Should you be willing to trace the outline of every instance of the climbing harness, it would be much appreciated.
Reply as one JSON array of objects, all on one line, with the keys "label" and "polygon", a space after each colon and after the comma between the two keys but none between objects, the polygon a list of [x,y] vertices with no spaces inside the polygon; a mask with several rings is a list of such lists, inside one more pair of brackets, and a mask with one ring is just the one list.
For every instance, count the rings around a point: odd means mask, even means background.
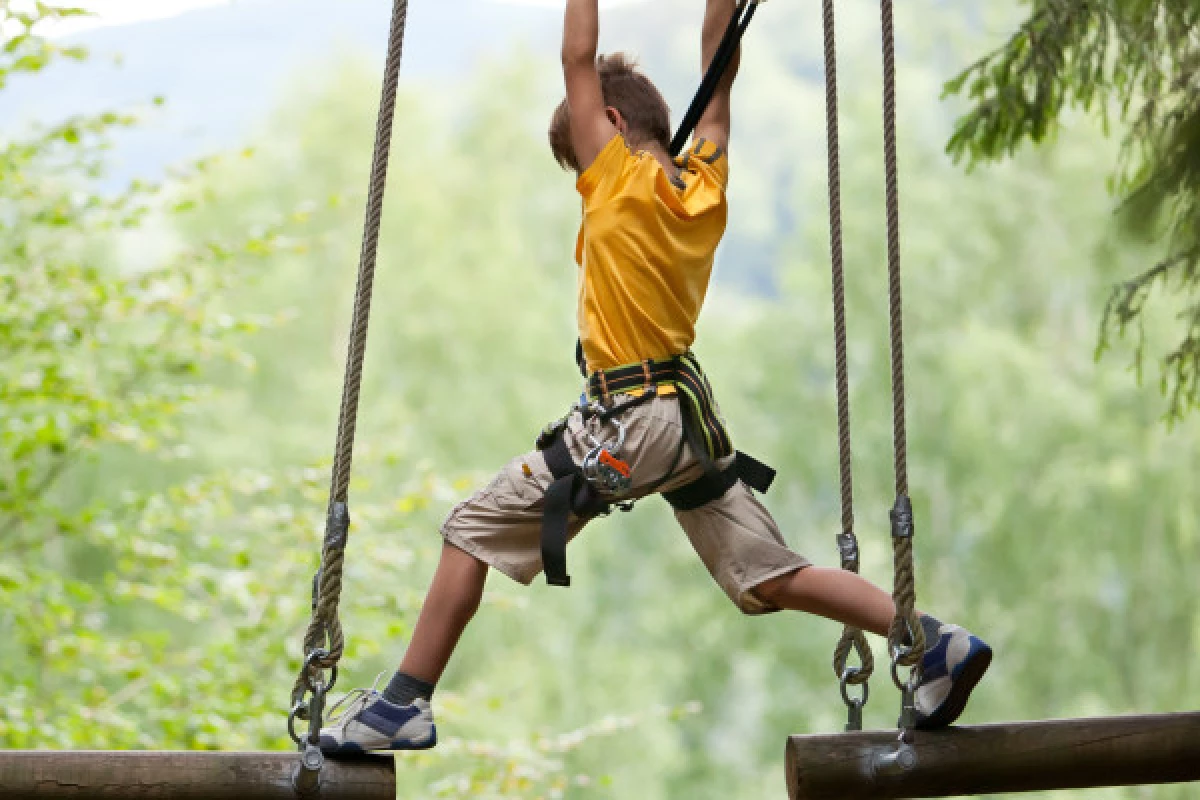
[{"label": "climbing harness", "polygon": [[[883,103],[889,286],[889,314],[893,408],[894,465],[896,498],[890,516],[893,547],[895,617],[888,633],[892,680],[902,693],[902,708],[898,726],[905,732],[916,723],[915,693],[921,679],[920,663],[925,651],[925,636],[915,608],[915,576],[913,560],[914,525],[911,502],[908,495],[903,338],[903,311],[899,240],[899,199],[895,107],[895,72],[893,6],[891,0],[881,0],[883,55]],[[837,542],[844,569],[859,571],[858,543],[854,531],[844,292],[836,72],[836,40],[834,0],[823,0],[825,50],[831,249],[838,412],[842,526]],[[849,713],[847,730],[862,730],[862,709],[868,697],[867,682],[874,668],[871,652],[861,631],[847,626],[835,650],[834,666]],[[860,667],[847,666],[851,650],[859,654]],[[861,697],[851,697],[847,686],[863,686]],[[900,675],[904,667],[911,669],[907,679]]]},{"label": "climbing harness", "polygon": [[[340,408],[329,503],[320,566],[313,580],[311,620],[303,640],[304,663],[292,691],[288,731],[303,754],[292,781],[300,794],[319,792],[320,772],[325,761],[319,747],[319,733],[323,720],[325,698],[337,681],[337,666],[344,650],[344,639],[338,615],[343,573],[344,553],[350,526],[348,495],[363,365],[366,349],[375,267],[377,257],[407,15],[408,0],[394,0],[370,178],[363,239],[360,257],[343,390]],[[305,736],[296,733],[295,720],[307,720],[310,726]]]},{"label": "climbing harness", "polygon": [[[618,417],[660,395],[661,387],[672,386],[681,404],[683,431],[671,468],[637,493],[642,497],[658,492],[675,473],[686,447],[690,446],[704,468],[701,477],[682,487],[661,494],[678,511],[693,510],[720,498],[740,480],[760,492],[766,492],[775,478],[775,470],[750,456],[734,450],[730,436],[717,411],[710,384],[691,352],[670,359],[652,360],[590,374],[580,401],[562,418],[548,426],[538,438],[537,447],[542,452],[553,480],[545,495],[541,541],[543,565],[549,585],[570,587],[565,557],[571,513],[584,520],[618,511],[630,511],[638,498],[629,498],[636,485],[629,465],[618,457],[625,442],[625,428]],[[574,418],[580,421],[591,446],[581,464],[576,464],[566,440],[566,433]],[[617,432],[614,440],[601,441],[590,432],[589,423],[611,423]],[[716,462],[734,455],[733,463],[721,470]]]}]

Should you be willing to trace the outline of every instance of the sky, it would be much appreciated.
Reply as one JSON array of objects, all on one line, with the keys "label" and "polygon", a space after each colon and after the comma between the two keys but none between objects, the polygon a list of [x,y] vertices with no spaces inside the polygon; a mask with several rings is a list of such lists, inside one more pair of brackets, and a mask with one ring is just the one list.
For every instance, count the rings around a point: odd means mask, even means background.
[{"label": "sky", "polygon": [[84,8],[93,14],[89,17],[69,19],[48,24],[42,32],[49,36],[63,36],[99,27],[117,26],[145,21],[170,18],[197,9],[211,6],[226,5],[235,0],[59,0],[56,5]]},{"label": "sky", "polygon": [[[83,8],[92,12],[94,16],[61,21],[48,26],[44,33],[50,36],[63,36],[94,28],[132,24],[139,22],[174,17],[199,8],[231,4],[235,2],[251,2],[255,0],[59,0],[60,4]],[[543,7],[550,9],[559,9],[563,7],[565,0],[489,0],[495,4]],[[600,0],[600,8],[606,8],[648,1],[644,0]],[[418,2],[453,2],[453,0],[414,0]]]}]

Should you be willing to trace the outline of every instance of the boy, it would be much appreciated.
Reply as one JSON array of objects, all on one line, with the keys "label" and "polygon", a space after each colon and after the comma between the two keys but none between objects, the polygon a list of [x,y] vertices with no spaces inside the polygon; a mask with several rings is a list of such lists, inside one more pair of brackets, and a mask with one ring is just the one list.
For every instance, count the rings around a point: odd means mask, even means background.
[{"label": "boy", "polygon": [[[772,518],[740,477],[746,461],[734,455],[705,379],[689,350],[726,220],[730,94],[738,66],[736,56],[697,127],[693,147],[677,161],[669,156],[670,123],[667,105],[652,83],[621,55],[598,58],[598,0],[567,0],[562,55],[567,97],[553,116],[549,136],[556,159],[577,174],[584,216],[575,250],[580,272],[577,315],[588,386],[587,402],[543,434],[538,451],[513,459],[486,488],[453,509],[443,527],[443,553],[403,662],[384,692],[363,691],[321,735],[321,747],[330,754],[430,748],[437,740],[429,701],[460,636],[479,606],[489,566],[527,585],[544,567],[550,582],[567,585],[563,547],[594,515],[614,504],[661,491],[676,509],[676,518],[716,581],[740,610],[751,615],[787,609],[813,613],[885,636],[895,614],[891,596],[852,572],[816,567],[787,547]],[[991,660],[990,648],[964,630],[925,616],[921,620],[928,644],[917,701],[919,727],[951,725]],[[736,0],[707,0],[702,40],[704,64],[711,62]]]}]

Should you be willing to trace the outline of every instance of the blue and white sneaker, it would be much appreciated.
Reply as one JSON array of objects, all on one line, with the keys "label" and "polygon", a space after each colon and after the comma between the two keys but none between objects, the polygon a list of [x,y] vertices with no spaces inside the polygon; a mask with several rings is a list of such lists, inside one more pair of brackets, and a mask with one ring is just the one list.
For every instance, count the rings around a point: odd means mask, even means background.
[{"label": "blue and white sneaker", "polygon": [[921,682],[916,692],[917,728],[926,730],[943,728],[953,724],[962,714],[972,692],[990,665],[993,653],[989,645],[960,626],[943,624],[937,627],[937,637],[928,647],[922,662]]},{"label": "blue and white sneaker", "polygon": [[320,730],[320,749],[327,755],[359,755],[374,751],[423,750],[433,748],[438,740],[430,703],[419,697],[408,706],[398,706],[384,699],[381,693],[373,689],[356,689],[349,693],[331,708],[331,713],[348,701],[345,711],[331,720],[331,724]]}]

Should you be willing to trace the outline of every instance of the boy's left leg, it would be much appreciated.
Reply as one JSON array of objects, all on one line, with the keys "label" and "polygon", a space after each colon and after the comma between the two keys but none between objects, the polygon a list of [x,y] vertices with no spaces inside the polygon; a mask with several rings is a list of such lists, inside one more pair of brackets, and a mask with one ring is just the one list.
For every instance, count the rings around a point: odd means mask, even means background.
[{"label": "boy's left leg", "polygon": [[[885,636],[896,613],[891,595],[855,573],[837,569],[815,567],[789,549],[770,514],[748,487],[738,483],[721,498],[701,508],[676,513],[676,517],[714,578],[736,605],[746,614],[754,615],[787,609],[812,613]],[[921,616],[927,649],[922,664],[922,681],[916,695],[919,728],[937,728],[952,724],[962,713],[973,690],[990,664],[992,652],[988,645],[959,626],[945,625],[930,615]]]},{"label": "boy's left leg", "polygon": [[[888,634],[895,612],[894,602],[889,594],[855,573],[833,568],[810,567],[764,582],[753,593],[765,604],[772,607],[815,614],[883,636]],[[921,622],[926,641],[926,651],[922,663],[921,682],[916,694],[919,728],[934,729],[952,725],[963,712],[972,692],[990,665],[993,653],[987,644],[960,626],[944,624],[930,615],[921,614]]]},{"label": "boy's left leg", "polygon": [[858,574],[840,569],[813,566],[768,580],[754,588],[752,592],[766,607],[798,611],[820,616],[886,637],[895,614],[895,605],[890,595]]}]

